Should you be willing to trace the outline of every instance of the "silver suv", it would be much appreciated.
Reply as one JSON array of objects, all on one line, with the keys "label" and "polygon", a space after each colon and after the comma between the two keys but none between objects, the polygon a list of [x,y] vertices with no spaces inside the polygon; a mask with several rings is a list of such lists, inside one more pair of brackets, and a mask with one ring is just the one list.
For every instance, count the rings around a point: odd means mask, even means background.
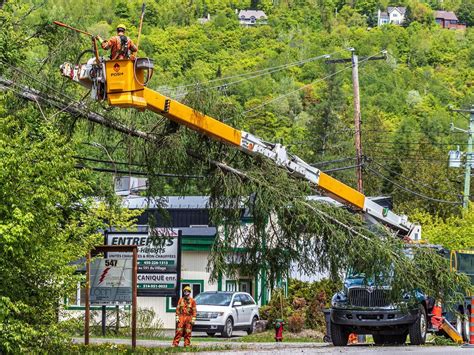
[{"label": "silver suv", "polygon": [[258,310],[258,306],[250,294],[242,292],[209,291],[200,293],[195,299],[197,306],[197,313],[196,322],[193,327],[193,331],[201,331],[206,332],[209,336],[213,336],[217,333],[221,333],[223,337],[230,338],[234,330],[245,330],[249,334],[254,332],[256,322],[259,318]]}]

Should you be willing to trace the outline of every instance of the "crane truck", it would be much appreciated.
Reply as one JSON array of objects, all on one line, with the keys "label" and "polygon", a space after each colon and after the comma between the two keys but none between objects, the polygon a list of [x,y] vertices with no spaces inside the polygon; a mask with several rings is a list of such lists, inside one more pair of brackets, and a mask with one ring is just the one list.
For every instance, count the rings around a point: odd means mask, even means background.
[{"label": "crane truck", "polygon": [[[106,101],[110,106],[124,108],[135,108],[142,111],[149,110],[211,138],[231,146],[251,156],[263,156],[271,160],[278,166],[296,176],[309,182],[323,194],[339,202],[357,212],[361,212],[369,222],[382,224],[394,231],[399,236],[413,242],[421,240],[421,226],[408,220],[407,216],[399,215],[377,203],[358,191],[312,166],[290,152],[282,145],[278,143],[273,144],[264,141],[251,133],[237,129],[219,120],[202,113],[180,102],[147,87],[149,81],[153,73],[154,65],[152,59],[146,58],[107,60],[99,56],[96,49],[96,55],[83,64],[64,63],[60,68],[61,74],[66,77],[90,90],[92,98],[99,101]],[[331,333],[334,345],[346,345],[348,329],[364,329],[354,324],[368,322],[376,329],[381,331],[376,334],[386,334],[384,340],[399,342],[407,337],[397,336],[393,326],[397,322],[404,325],[403,330],[408,327],[417,339],[416,343],[423,344],[428,326],[431,322],[433,304],[423,303],[423,307],[411,310],[409,314],[396,313],[391,305],[385,304],[385,300],[373,298],[380,294],[374,291],[374,286],[354,284],[354,291],[360,299],[368,301],[363,312],[345,309],[340,305],[349,304],[342,294],[334,295],[331,319],[334,323]],[[382,342],[381,335],[377,335],[378,342]],[[382,313],[379,306],[385,309]]]},{"label": "crane truck", "polygon": [[200,112],[184,104],[147,87],[147,83],[152,76],[154,65],[151,59],[146,58],[111,60],[105,60],[97,56],[90,59],[84,64],[77,64],[65,63],[60,68],[62,75],[80,84],[90,90],[93,99],[102,101],[106,100],[110,106],[125,108],[135,108],[141,110],[149,110],[211,138],[222,142],[238,149],[247,154],[264,156],[293,175],[308,181],[323,194],[332,198],[356,211],[361,211],[372,223],[380,222],[393,230],[400,236],[415,240],[421,240],[421,226],[408,220],[407,216],[397,214],[373,201],[362,193],[336,179],[307,163],[287,150],[285,146],[278,143],[269,143],[248,132],[234,128],[221,121]]}]

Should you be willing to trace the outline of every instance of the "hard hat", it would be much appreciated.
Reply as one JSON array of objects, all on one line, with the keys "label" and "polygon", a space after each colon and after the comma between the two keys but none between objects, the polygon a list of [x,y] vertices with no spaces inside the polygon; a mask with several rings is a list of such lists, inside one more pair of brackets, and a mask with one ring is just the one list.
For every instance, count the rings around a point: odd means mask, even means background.
[{"label": "hard hat", "polygon": [[121,24],[118,24],[116,28],[118,29],[116,30],[120,29],[123,29],[125,31],[126,30],[126,26],[124,24],[120,23]]},{"label": "hard hat", "polygon": [[191,287],[189,286],[185,286],[183,290],[183,293],[185,291],[192,292]]}]

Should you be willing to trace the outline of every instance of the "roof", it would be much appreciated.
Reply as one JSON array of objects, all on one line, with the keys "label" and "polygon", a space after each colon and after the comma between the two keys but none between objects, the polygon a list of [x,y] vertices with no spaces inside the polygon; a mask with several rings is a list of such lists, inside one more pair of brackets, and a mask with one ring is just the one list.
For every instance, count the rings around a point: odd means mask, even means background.
[{"label": "roof", "polygon": [[[130,195],[123,199],[122,206],[132,209],[155,209],[159,208],[168,209],[209,209],[209,196],[166,196],[153,198]],[[306,199],[311,201],[326,202],[333,204],[337,206],[341,206],[343,205],[330,197],[322,196],[308,196]],[[375,202],[384,200],[390,197],[380,196],[376,196],[367,198]]]},{"label": "roof", "polygon": [[388,19],[389,17],[387,12],[380,12],[380,18],[384,19]]},{"label": "roof", "polygon": [[458,19],[454,12],[446,11],[435,11],[435,18],[438,18],[446,20],[455,20],[457,21]]},{"label": "roof", "polygon": [[396,10],[402,14],[403,15],[405,15],[406,11],[406,7],[389,7],[391,6],[387,7],[387,12],[390,13]]},{"label": "roof", "polygon": [[209,208],[209,196],[169,196],[150,198],[146,197],[136,196],[131,195],[123,200],[123,206],[132,209],[143,209],[147,208],[152,209],[160,208],[169,209],[205,209]]},{"label": "roof", "polygon": [[241,17],[248,18],[255,17],[256,19],[265,18],[266,20],[267,16],[264,12],[265,11],[257,10],[240,10],[238,14],[238,17],[241,18]]}]

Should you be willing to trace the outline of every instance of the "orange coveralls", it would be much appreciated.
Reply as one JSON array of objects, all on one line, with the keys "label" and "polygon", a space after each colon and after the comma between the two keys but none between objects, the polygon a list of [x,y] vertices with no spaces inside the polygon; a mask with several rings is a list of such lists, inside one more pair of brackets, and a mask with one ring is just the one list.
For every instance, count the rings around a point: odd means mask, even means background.
[{"label": "orange coveralls", "polygon": [[190,298],[181,297],[178,302],[176,309],[176,316],[178,320],[176,328],[176,333],[173,342],[173,346],[178,346],[184,331],[184,346],[189,346],[191,342],[192,324],[195,320],[197,311],[196,310],[196,303],[193,298],[189,297]]},{"label": "orange coveralls", "polygon": [[[107,41],[102,42],[101,47],[106,50],[111,49],[111,53],[110,58],[111,60],[120,59],[129,59],[124,54],[125,51],[121,51],[121,43],[120,36],[113,36]],[[127,48],[129,53],[137,52],[137,48],[131,39],[127,37]],[[134,59],[134,55],[130,55],[130,59]]]}]

